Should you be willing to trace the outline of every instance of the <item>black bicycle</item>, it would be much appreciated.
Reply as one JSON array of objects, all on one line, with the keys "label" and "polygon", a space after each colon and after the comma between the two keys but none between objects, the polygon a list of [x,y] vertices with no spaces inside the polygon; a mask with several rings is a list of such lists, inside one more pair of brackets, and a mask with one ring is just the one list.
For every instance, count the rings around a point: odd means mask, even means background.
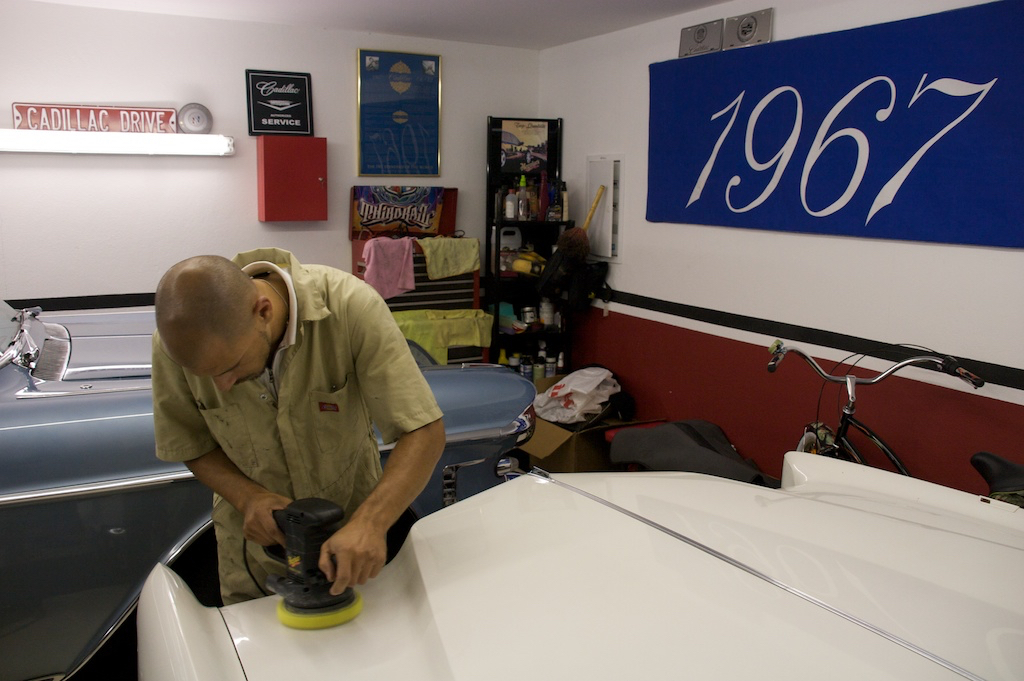
[{"label": "black bicycle", "polygon": [[904,463],[887,443],[864,423],[855,417],[857,385],[874,385],[903,369],[910,366],[918,366],[938,370],[961,379],[978,389],[985,384],[981,378],[962,367],[959,361],[953,356],[920,355],[903,360],[870,378],[864,378],[849,374],[839,376],[828,373],[811,357],[799,348],[785,345],[777,340],[770,348],[772,356],[767,368],[769,372],[774,372],[781,361],[790,352],[803,358],[824,381],[845,385],[847,400],[842,408],[838,428],[834,431],[818,420],[807,425],[797,447],[797,451],[804,451],[863,464],[865,459],[849,437],[851,429],[861,432],[882,452],[900,474],[910,475]]},{"label": "black bicycle", "polygon": [[[952,356],[920,355],[903,360],[870,378],[862,378],[849,373],[841,376],[828,373],[811,357],[799,348],[785,345],[777,339],[770,348],[772,356],[767,368],[772,374],[787,353],[793,353],[803,358],[821,378],[828,382],[845,385],[847,400],[842,408],[838,428],[834,431],[819,420],[808,424],[797,446],[797,450],[864,464],[865,460],[849,437],[851,429],[858,431],[882,452],[900,474],[911,476],[906,466],[889,445],[865,424],[856,418],[856,385],[873,385],[909,366],[918,366],[938,370],[960,379],[978,389],[986,383],[980,377],[964,368],[958,359]],[[1024,507],[1024,466],[989,452],[978,452],[971,457],[972,464],[989,486],[991,497]]]}]

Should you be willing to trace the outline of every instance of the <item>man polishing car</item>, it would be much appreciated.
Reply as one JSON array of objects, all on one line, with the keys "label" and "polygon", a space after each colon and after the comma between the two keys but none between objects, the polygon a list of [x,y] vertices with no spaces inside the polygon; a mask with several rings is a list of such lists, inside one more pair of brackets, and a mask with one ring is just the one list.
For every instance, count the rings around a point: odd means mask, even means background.
[{"label": "man polishing car", "polygon": [[[161,279],[156,296],[157,331],[153,341],[153,396],[157,454],[163,460],[183,461],[198,479],[215,491],[213,517],[217,536],[222,596],[226,605],[262,595],[266,575],[281,570],[258,546],[284,542],[271,514],[296,498],[320,496],[343,507],[348,522],[322,545],[320,568],[334,584],[332,594],[375,577],[386,561],[386,532],[425,486],[445,445],[442,414],[386,304],[374,290],[353,275],[326,266],[304,266],[285,250],[259,249],[228,259],[217,256],[198,256],[174,265]],[[371,422],[381,430],[385,442],[397,442],[383,471]]]}]

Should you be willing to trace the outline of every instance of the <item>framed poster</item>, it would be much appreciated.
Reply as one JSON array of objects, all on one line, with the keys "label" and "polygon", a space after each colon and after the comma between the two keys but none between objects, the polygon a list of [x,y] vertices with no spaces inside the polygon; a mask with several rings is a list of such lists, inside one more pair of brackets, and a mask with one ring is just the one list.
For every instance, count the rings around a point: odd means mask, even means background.
[{"label": "framed poster", "polygon": [[310,136],[314,135],[311,84],[311,74],[254,70],[246,69],[249,136],[270,134]]},{"label": "framed poster", "polygon": [[358,53],[358,110],[359,132],[358,174],[362,176],[438,176],[440,172],[440,155],[439,132],[441,87],[440,56],[360,49]]},{"label": "framed poster", "polygon": [[537,177],[546,172],[550,182],[559,178],[561,133],[562,119],[488,118],[488,177],[495,178],[505,175],[514,176],[528,175]]}]

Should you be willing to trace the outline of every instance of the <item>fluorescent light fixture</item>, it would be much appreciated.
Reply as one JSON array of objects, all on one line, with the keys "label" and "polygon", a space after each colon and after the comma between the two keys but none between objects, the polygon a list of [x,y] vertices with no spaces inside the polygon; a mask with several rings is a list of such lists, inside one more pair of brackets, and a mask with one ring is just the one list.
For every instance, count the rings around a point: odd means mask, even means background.
[{"label": "fluorescent light fixture", "polygon": [[234,154],[233,138],[221,135],[197,134],[97,132],[0,129],[0,152],[23,152],[46,153],[150,155],[230,156]]}]

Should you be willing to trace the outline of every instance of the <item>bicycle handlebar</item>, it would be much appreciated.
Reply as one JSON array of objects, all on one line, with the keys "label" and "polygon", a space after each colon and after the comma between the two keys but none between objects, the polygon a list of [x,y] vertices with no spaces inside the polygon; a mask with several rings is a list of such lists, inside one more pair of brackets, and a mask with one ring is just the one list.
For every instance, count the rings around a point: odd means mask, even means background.
[{"label": "bicycle handlebar", "polygon": [[787,353],[792,352],[802,357],[824,380],[836,383],[849,384],[851,380],[857,384],[871,385],[877,383],[900,370],[911,365],[930,367],[956,377],[970,384],[976,389],[982,387],[985,383],[983,379],[962,367],[956,358],[948,355],[943,357],[928,355],[913,357],[900,361],[872,378],[862,378],[851,375],[835,376],[825,372],[815,360],[799,348],[784,345],[781,340],[776,340],[769,349],[773,356],[767,367],[768,373],[773,373]]}]

